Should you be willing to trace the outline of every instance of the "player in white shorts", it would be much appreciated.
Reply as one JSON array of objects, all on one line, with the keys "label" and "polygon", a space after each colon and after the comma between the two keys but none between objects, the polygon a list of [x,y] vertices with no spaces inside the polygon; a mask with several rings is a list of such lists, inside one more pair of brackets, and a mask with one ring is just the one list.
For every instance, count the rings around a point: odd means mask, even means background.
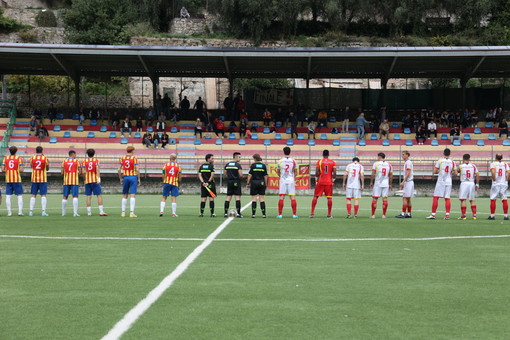
[{"label": "player in white shorts", "polygon": [[436,162],[434,167],[433,174],[438,174],[438,178],[436,184],[434,192],[433,200],[432,209],[431,215],[426,218],[429,219],[435,219],[438,206],[439,198],[444,198],[445,202],[445,220],[450,218],[451,203],[450,199],[452,184],[452,173],[455,175],[457,170],[455,162],[449,158],[451,151],[449,148],[446,148],[443,153],[444,157],[440,159]]},{"label": "player in white shorts", "polygon": [[490,215],[487,220],[495,220],[496,204],[496,199],[499,198],[502,200],[503,211],[504,215],[504,220],[509,220],[508,213],[508,203],[507,196],[508,182],[510,179],[510,168],[508,164],[502,161],[503,157],[501,154],[496,154],[496,161],[490,164],[490,168],[492,180],[492,184],[490,192]]},{"label": "player in white shorts", "polygon": [[354,198],[354,217],[357,217],[358,212],[359,208],[359,198],[361,198],[362,193],[364,186],[364,167],[359,162],[359,157],[354,157],[349,165],[347,165],[343,178],[343,187],[346,191],[346,205],[348,214],[346,218],[351,218],[352,206],[351,202]]},{"label": "player in white shorts", "polygon": [[402,159],[405,161],[403,171],[404,177],[400,185],[401,190],[403,190],[403,198],[402,213],[394,217],[398,218],[410,218],[412,217],[411,213],[412,209],[411,198],[414,197],[414,191],[413,168],[413,164],[410,158],[410,151],[402,151]]},{"label": "player in white shorts", "polygon": [[282,214],[284,205],[284,201],[285,195],[289,195],[291,201],[291,205],[293,213],[293,218],[298,218],[297,213],[297,203],[295,199],[295,179],[297,176],[297,164],[294,159],[290,158],[290,154],[291,150],[289,147],[284,147],[283,151],[285,156],[278,162],[277,172],[280,177],[279,194],[280,198],[278,204],[278,213],[277,218],[283,218]]},{"label": "player in white shorts", "polygon": [[388,193],[391,189],[391,185],[393,178],[393,174],[391,165],[385,161],[385,153],[378,153],[378,161],[373,164],[370,185],[371,188],[373,188],[373,199],[371,208],[372,211],[371,218],[375,218],[375,213],[377,205],[378,198],[382,197],[383,203],[382,201],[383,211],[382,218],[386,218],[386,213],[388,206]]},{"label": "player in white shorts", "polygon": [[460,180],[461,182],[459,190],[459,199],[461,203],[461,217],[457,218],[465,221],[467,207],[466,200],[469,200],[474,221],[476,217],[477,209],[475,200],[476,192],[479,187],[479,173],[478,169],[475,164],[470,163],[470,154],[464,154],[462,163],[459,167]]}]

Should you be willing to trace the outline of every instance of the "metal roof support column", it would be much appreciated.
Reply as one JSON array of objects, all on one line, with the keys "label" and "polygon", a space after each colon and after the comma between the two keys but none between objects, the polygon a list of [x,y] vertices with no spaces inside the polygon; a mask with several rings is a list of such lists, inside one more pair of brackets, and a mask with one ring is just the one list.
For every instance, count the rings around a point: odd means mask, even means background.
[{"label": "metal roof support column", "polygon": [[[157,95],[159,92],[159,77],[151,77],[152,87],[152,92],[153,108],[156,109],[156,105]],[[156,112],[156,117],[159,116],[160,112]]]},{"label": "metal roof support column", "polygon": [[387,88],[387,84],[388,80],[387,78],[383,78],[382,80],[381,78],[381,90],[382,88],[381,94],[379,97],[378,104],[379,108],[386,106]]},{"label": "metal roof support column", "polygon": [[5,74],[1,76],[2,78],[2,100],[7,100],[7,77]]},{"label": "metal roof support column", "polygon": [[462,109],[465,110],[466,108],[466,86],[468,79],[461,79],[460,81],[462,92]]},{"label": "metal roof support column", "polygon": [[81,100],[80,93],[80,77],[78,77],[72,80],[74,80],[74,88],[75,106],[75,112],[73,113],[80,113],[80,104]]}]

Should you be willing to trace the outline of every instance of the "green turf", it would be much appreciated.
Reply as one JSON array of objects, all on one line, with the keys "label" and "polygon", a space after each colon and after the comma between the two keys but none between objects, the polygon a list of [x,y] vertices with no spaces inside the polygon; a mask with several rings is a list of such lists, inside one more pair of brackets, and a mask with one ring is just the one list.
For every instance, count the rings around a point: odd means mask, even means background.
[{"label": "green turf", "polygon": [[[399,198],[390,198],[389,219],[369,219],[370,198],[362,199],[359,219],[345,220],[345,200],[336,196],[334,203],[334,219],[326,220],[325,199],[320,199],[315,219],[308,219],[311,197],[299,197],[299,220],[290,219],[290,205],[287,201],[283,220],[275,219],[276,197],[268,197],[268,219],[235,219],[174,284],[133,326],[122,338],[129,339],[235,339],[286,338],[298,339],[321,338],[418,338],[425,339],[506,338],[510,331],[508,320],[510,247],[508,238],[425,240],[337,240],[367,238],[411,238],[456,236],[509,235],[510,223],[497,216],[497,221],[487,221],[488,199],[479,199],[479,220],[426,220],[432,200],[426,198],[414,198],[413,219],[393,219],[402,204]],[[151,238],[195,238],[199,240],[160,240],[40,239],[0,238],[0,339],[99,339],[200,244],[213,231],[220,225],[224,218],[198,217],[198,199],[195,195],[178,197],[178,218],[170,218],[170,203],[164,218],[159,217],[159,196],[141,195],[137,198],[137,219],[120,218],[120,196],[104,196],[108,217],[87,217],[82,196],[79,219],[69,216],[60,217],[60,197],[51,195],[49,199],[51,217],[5,217],[5,204],[0,211],[0,235]],[[453,200],[452,218],[458,217],[458,200]],[[223,199],[217,200],[217,214],[222,215]],[[251,215],[249,208],[243,214]]]}]

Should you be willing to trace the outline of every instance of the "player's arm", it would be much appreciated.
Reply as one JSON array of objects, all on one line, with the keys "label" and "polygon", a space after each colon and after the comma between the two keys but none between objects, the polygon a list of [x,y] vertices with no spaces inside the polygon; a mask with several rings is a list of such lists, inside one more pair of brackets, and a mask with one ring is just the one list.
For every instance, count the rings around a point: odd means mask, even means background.
[{"label": "player's arm", "polygon": [[337,180],[336,179],[336,166],[334,166],[333,165],[331,174],[332,180],[333,181]]},{"label": "player's arm", "polygon": [[21,173],[24,171],[24,167],[23,163],[24,164],[22,159],[20,158],[19,172]]},{"label": "player's arm", "polygon": [[361,189],[362,191],[364,188],[364,182],[365,178],[364,176],[364,172],[360,172]]},{"label": "player's arm", "polygon": [[433,173],[434,175],[439,173],[439,168],[436,164],[436,166],[434,166]]},{"label": "player's arm", "polygon": [[376,171],[377,170],[373,169],[372,170],[370,181],[370,186],[372,189],[374,181],[375,177]]},{"label": "player's arm", "polygon": [[247,177],[247,182],[246,186],[248,187],[250,186],[251,178],[252,180],[252,175],[250,174],[248,174]]},{"label": "player's arm", "polygon": [[479,171],[477,169],[475,172],[475,189],[478,190],[480,181]]},{"label": "player's arm", "polygon": [[510,169],[508,169],[506,173],[506,181],[510,181]]},{"label": "player's arm", "polygon": [[[496,169],[494,168],[490,168],[491,175],[491,179],[494,181],[496,180]],[[507,174],[507,181],[508,179],[508,172]]]},{"label": "player's arm", "polygon": [[138,167],[139,166],[135,164],[134,167],[135,172],[135,176],[137,176],[138,180],[138,185],[142,184],[141,183],[140,176],[140,172]]},{"label": "player's arm", "polygon": [[298,167],[296,163],[294,163],[294,171],[293,169],[294,173],[294,178],[296,179],[298,175]]},{"label": "player's arm", "polygon": [[245,178],[243,176],[243,172],[242,169],[239,169],[238,172],[239,178],[241,179]]},{"label": "player's arm", "polygon": [[411,171],[410,167],[409,169],[406,169],[405,172],[404,177],[401,183],[400,182],[400,186],[401,190],[403,188],[405,183],[408,179],[410,175]]},{"label": "player's arm", "polygon": [[343,187],[345,190],[346,186],[346,182],[348,177],[348,169],[346,168],[345,172],[344,170],[343,179]]},{"label": "player's arm", "polygon": [[122,182],[123,177],[122,172],[122,164],[119,164],[118,169],[118,174],[120,182]]},{"label": "player's arm", "polygon": [[264,182],[266,187],[268,184],[268,176],[267,173],[264,177]]},{"label": "player's arm", "polygon": [[393,172],[390,168],[389,177],[389,187],[390,191],[392,189],[393,177]]},{"label": "player's arm", "polygon": [[178,179],[178,183],[182,183],[182,171],[179,167]]}]

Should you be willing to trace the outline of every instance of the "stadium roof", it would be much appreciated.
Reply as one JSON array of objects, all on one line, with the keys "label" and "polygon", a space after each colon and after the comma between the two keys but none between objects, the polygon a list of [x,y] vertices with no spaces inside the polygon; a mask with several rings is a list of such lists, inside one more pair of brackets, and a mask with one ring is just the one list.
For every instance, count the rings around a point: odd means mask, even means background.
[{"label": "stadium roof", "polygon": [[75,80],[82,76],[148,76],[152,78],[163,77],[213,77],[236,78],[379,78],[385,80],[392,78],[458,78],[466,80],[470,78],[510,77],[510,46],[476,47],[370,47],[320,48],[229,48],[195,47],[63,45],[35,44],[20,44],[0,43],[0,74],[69,75]]}]

